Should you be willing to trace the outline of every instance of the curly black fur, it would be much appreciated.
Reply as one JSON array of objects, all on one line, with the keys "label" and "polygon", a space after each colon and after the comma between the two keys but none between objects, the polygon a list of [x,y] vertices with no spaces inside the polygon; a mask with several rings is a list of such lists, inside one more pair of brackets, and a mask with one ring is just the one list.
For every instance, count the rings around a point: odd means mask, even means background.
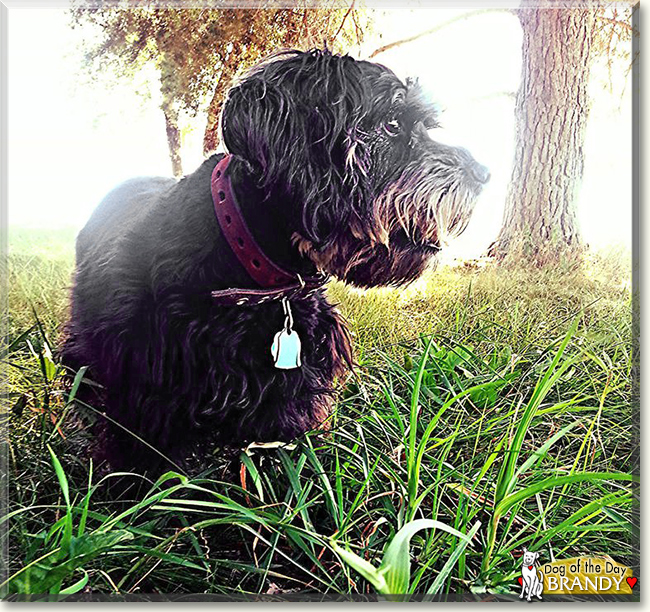
[{"label": "curly black fur", "polygon": [[[234,287],[249,288],[256,286],[229,248],[215,218],[210,189],[210,175],[220,156],[211,156],[197,171],[178,182],[168,179],[131,179],[106,196],[78,236],[76,271],[63,362],[73,370],[85,365],[104,391],[88,401],[101,403],[107,415],[178,463],[209,440],[224,444],[291,439],[320,424],[328,415],[336,378],[344,375],[352,360],[349,336],[342,321],[320,291],[292,301],[295,326],[303,341],[302,367],[294,370],[275,370],[269,349],[274,335],[282,327],[283,311],[277,302],[248,307],[226,307],[215,304],[210,291]],[[436,126],[436,113],[415,83],[402,84],[387,68],[318,50],[282,53],[246,74],[229,92],[222,115],[223,140],[233,158],[230,164],[233,188],[252,233],[268,256],[286,269],[311,276],[319,269],[361,286],[402,283],[416,278],[439,248],[441,234],[462,231],[487,172],[464,151],[433,143],[425,130]],[[101,440],[99,455],[108,458],[113,467],[155,466],[159,458],[121,428],[108,423]]]}]

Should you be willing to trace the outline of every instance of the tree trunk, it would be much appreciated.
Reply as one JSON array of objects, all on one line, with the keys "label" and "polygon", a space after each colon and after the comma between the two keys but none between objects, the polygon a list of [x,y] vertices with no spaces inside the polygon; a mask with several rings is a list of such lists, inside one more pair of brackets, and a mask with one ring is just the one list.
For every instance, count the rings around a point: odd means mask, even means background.
[{"label": "tree trunk", "polygon": [[219,143],[219,125],[221,109],[223,104],[227,89],[223,84],[225,80],[223,73],[218,82],[208,107],[207,116],[207,123],[203,141],[203,153],[206,155],[215,151]]},{"label": "tree trunk", "polygon": [[163,102],[162,108],[165,119],[167,139],[170,159],[171,160],[173,176],[179,179],[183,174],[183,170],[180,152],[181,148],[181,139],[180,130],[178,126],[178,120],[179,114],[173,103]]},{"label": "tree trunk", "polygon": [[518,14],[523,30],[523,55],[522,76],[515,107],[516,131],[516,150],[513,170],[506,198],[503,226],[497,239],[489,248],[488,253],[493,256],[543,265],[579,255],[583,247],[576,218],[577,196],[583,173],[585,132],[589,104],[587,88],[590,69],[590,57],[596,12],[593,7],[551,8],[552,0],[535,1],[524,0]]},{"label": "tree trunk", "polygon": [[229,89],[233,82],[239,66],[246,62],[246,56],[241,47],[238,43],[234,43],[232,49],[226,57],[220,57],[221,61],[220,74],[207,110],[207,123],[203,140],[203,154],[207,155],[214,152],[217,148],[220,141],[219,126],[222,107]]},{"label": "tree trunk", "polygon": [[180,104],[176,98],[175,93],[179,88],[177,83],[179,68],[173,61],[173,54],[163,52],[167,41],[162,35],[156,42],[160,51],[160,83],[162,100],[161,109],[164,115],[169,155],[172,166],[173,177],[180,178],[183,174],[181,155],[181,133],[178,125]]}]

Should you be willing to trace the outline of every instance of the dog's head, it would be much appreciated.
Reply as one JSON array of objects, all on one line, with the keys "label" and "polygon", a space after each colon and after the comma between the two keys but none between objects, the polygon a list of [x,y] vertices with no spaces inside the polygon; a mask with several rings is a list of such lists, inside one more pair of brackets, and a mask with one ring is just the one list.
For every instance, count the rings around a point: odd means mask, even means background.
[{"label": "dog's head", "polygon": [[539,552],[535,552],[529,551],[525,548],[523,549],[522,566],[531,566],[536,562],[539,557]]},{"label": "dog's head", "polygon": [[474,206],[474,200],[489,177],[487,169],[476,162],[466,150],[437,143],[430,138],[427,131],[437,127],[437,113],[416,82],[403,83],[386,67],[319,50],[283,52],[249,72],[230,90],[222,112],[222,135],[228,151],[242,160],[261,189],[276,201],[287,202],[282,213],[291,227],[294,244],[322,270],[362,287],[402,283],[416,278],[440,249],[443,241],[464,231]]}]

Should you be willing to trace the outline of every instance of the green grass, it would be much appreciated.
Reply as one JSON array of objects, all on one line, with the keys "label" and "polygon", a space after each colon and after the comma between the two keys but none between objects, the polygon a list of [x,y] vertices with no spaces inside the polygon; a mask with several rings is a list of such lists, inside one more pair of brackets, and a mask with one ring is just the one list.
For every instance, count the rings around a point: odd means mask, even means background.
[{"label": "green grass", "polygon": [[541,562],[584,554],[605,553],[639,573],[638,494],[639,415],[634,386],[635,363],[629,265],[619,253],[593,255],[582,270],[512,270],[472,266],[438,271],[407,290],[373,290],[361,293],[332,282],[329,292],[349,320],[354,333],[359,366],[344,386],[328,433],[312,432],[291,445],[250,450],[234,457],[214,456],[214,467],[194,480],[171,472],[144,486],[147,492],[137,500],[115,494],[115,475],[96,476],[77,443],[73,417],[67,408],[74,391],[63,388],[56,358],[72,269],[72,233],[10,233],[8,347],[4,354],[6,444],[11,475],[8,513],[3,520],[10,561],[2,593],[58,598],[84,590],[99,593],[214,593],[231,597],[304,592],[359,594],[384,593],[424,593],[430,596],[465,592],[480,600],[491,594],[514,598],[521,547],[541,551]]}]

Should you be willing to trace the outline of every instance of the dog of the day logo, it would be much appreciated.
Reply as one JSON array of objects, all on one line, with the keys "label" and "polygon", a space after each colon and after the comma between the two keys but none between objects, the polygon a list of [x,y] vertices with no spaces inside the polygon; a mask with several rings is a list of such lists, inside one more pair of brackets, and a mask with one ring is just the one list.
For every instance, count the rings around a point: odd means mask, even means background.
[{"label": "dog of the day logo", "polygon": [[526,597],[527,601],[531,601],[531,597],[536,597],[541,601],[544,583],[542,575],[537,568],[537,561],[539,557],[539,553],[529,551],[524,547],[524,553],[522,557],[521,574],[519,581],[522,587],[520,595],[520,599]]},{"label": "dog of the day logo", "polygon": [[558,560],[543,564],[539,563],[540,553],[524,550],[520,562],[521,575],[518,579],[521,590],[519,597],[531,601],[535,598],[542,600],[543,595],[631,595],[638,581],[630,568],[615,561],[610,556],[589,556]]}]

